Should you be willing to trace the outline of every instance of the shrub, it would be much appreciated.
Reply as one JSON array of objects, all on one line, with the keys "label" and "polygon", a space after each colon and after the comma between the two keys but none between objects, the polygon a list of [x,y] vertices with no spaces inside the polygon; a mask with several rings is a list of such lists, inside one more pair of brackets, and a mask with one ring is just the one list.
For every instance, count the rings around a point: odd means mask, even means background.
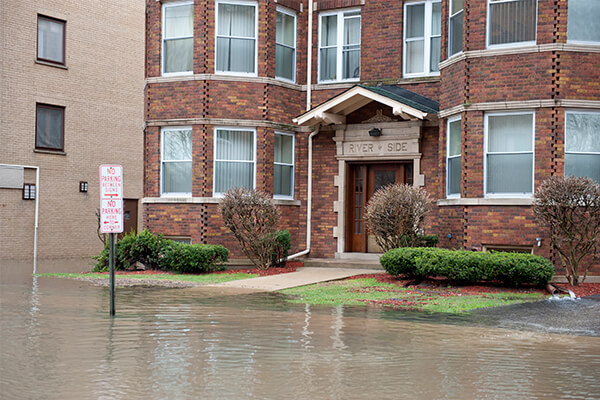
[{"label": "shrub", "polygon": [[[115,243],[115,270],[125,270],[129,268],[138,261],[151,268],[157,268],[162,246],[161,244],[164,240],[161,235],[155,235],[146,229],[137,234],[133,231],[125,235]],[[103,250],[97,258],[97,262],[94,267],[93,271],[98,272],[107,271],[109,267],[109,245],[108,240]]]},{"label": "shrub", "polygon": [[422,189],[404,184],[392,184],[377,190],[370,200],[366,207],[365,218],[368,229],[373,234],[378,245],[385,251],[400,247],[415,246],[419,244],[418,235],[422,231],[421,226],[430,207],[431,201],[426,192]]},{"label": "shrub", "polygon": [[[539,221],[550,229],[551,245],[557,251],[562,265],[566,271],[566,277],[571,285],[578,285],[581,272],[584,282],[588,270],[598,253],[598,244],[600,236],[600,185],[590,178],[564,177],[555,176],[545,180],[536,191],[533,209],[535,215]],[[583,262],[587,259],[588,263]]]},{"label": "shrub", "polygon": [[228,250],[224,247],[220,245],[192,244],[188,244],[167,240],[163,247],[163,254],[160,260],[160,269],[181,273],[207,273],[224,269],[224,264],[228,259]]},{"label": "shrub", "polygon": [[410,277],[445,277],[455,282],[464,283],[473,283],[481,281],[494,281],[498,280],[508,285],[518,286],[523,283],[529,283],[539,286],[547,284],[553,276],[554,268],[550,262],[542,257],[530,254],[518,253],[494,252],[488,253],[430,248],[401,248],[388,251],[380,259],[383,268],[392,275],[406,275]]},{"label": "shrub", "polygon": [[272,265],[276,267],[285,267],[288,254],[291,247],[291,238],[290,234],[288,230],[278,230],[275,237],[276,245],[272,259]]},{"label": "shrub", "polygon": [[267,269],[274,265],[275,255],[279,250],[277,225],[279,221],[279,212],[269,195],[263,192],[241,188],[234,188],[224,194],[220,207],[224,223],[231,231],[240,244],[245,254],[258,269]]}]

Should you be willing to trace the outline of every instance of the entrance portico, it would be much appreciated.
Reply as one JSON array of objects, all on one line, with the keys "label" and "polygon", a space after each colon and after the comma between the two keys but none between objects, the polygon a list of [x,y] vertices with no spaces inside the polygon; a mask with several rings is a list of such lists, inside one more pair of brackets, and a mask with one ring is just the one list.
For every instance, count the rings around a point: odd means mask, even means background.
[{"label": "entrance portico", "polygon": [[437,102],[395,86],[370,87],[356,86],[293,120],[301,125],[315,126],[319,131],[335,131],[333,138],[336,147],[337,171],[333,181],[337,191],[337,200],[333,202],[333,210],[337,216],[337,223],[332,233],[337,242],[336,258],[343,258],[360,253],[379,253],[380,249],[367,231],[364,221],[364,213],[367,202],[377,189],[391,183],[405,183],[421,186],[425,185],[425,177],[421,170],[421,143],[423,126],[437,126]]}]

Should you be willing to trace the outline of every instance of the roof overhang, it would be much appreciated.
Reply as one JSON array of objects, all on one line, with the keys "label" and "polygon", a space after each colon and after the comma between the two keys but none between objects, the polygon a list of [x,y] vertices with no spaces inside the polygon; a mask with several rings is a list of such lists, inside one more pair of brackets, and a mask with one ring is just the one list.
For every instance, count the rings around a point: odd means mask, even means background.
[{"label": "roof overhang", "polygon": [[320,124],[330,125],[331,124],[345,124],[347,115],[368,104],[374,101],[392,108],[393,114],[407,120],[422,120],[429,114],[405,103],[373,91],[361,86],[354,86],[348,90],[330,99],[316,107],[292,120],[299,125],[304,126],[312,126]]}]

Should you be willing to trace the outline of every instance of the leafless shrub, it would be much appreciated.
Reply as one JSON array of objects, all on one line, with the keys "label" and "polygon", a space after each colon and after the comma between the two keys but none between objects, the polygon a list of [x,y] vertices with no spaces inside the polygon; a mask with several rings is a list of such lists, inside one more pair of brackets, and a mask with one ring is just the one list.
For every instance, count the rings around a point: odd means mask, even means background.
[{"label": "leafless shrub", "polygon": [[567,279],[571,285],[577,285],[579,281],[579,274],[583,273],[582,283],[584,281],[589,268],[593,263],[598,253],[598,245],[600,237],[600,185],[590,178],[564,177],[555,176],[545,180],[536,191],[533,209],[535,215],[541,224],[549,227],[551,235],[551,245],[557,251],[562,265],[566,270]]},{"label": "leafless shrub", "polygon": [[279,212],[268,194],[258,191],[240,188],[234,188],[224,194],[220,207],[221,212],[225,226],[230,229],[234,236],[239,242],[245,254],[258,269],[268,269],[273,264],[273,255],[277,248],[277,226],[279,219]]},{"label": "leafless shrub", "polygon": [[369,231],[373,234],[378,245],[385,251],[396,248],[412,246],[417,243],[417,235],[422,232],[421,226],[426,215],[430,209],[431,201],[428,195],[424,190],[405,184],[393,184],[384,187],[375,192],[366,207],[365,219]]}]

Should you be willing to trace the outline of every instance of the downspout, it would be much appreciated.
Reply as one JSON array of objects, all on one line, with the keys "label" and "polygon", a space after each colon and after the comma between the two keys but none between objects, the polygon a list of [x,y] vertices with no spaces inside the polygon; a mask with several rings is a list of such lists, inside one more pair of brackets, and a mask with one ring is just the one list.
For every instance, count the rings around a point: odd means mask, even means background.
[{"label": "downspout", "polygon": [[18,165],[4,164],[0,164],[0,166],[19,167],[36,170],[36,179],[35,202],[35,207],[34,230],[34,237],[33,260],[33,273],[36,274],[37,272],[37,247],[38,239],[39,205],[39,167],[35,166]]},{"label": "downspout", "polygon": [[[311,240],[311,227],[312,205],[312,138],[317,135],[319,131],[318,126],[317,129],[308,136],[308,173],[307,196],[306,249],[287,257],[287,261],[307,254],[310,252]],[[307,45],[307,88],[306,111],[311,110],[312,84],[312,33],[313,11],[313,0],[308,0],[308,22]]]}]

